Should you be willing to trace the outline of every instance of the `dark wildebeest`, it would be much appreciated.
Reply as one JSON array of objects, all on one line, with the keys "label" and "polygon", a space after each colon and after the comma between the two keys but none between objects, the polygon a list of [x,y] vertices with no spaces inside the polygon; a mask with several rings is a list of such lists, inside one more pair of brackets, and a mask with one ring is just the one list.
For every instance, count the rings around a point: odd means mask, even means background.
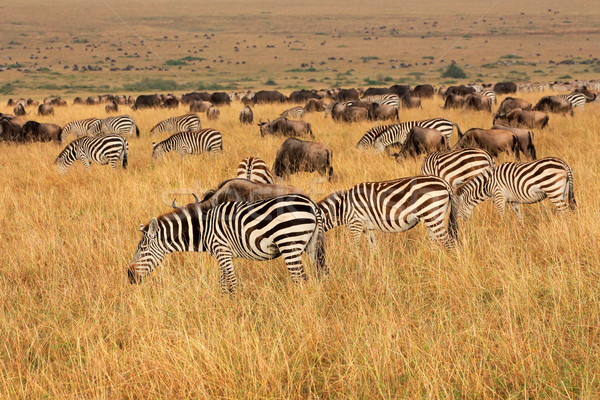
[{"label": "dark wildebeest", "polygon": [[370,103],[368,110],[368,118],[373,121],[378,120],[399,120],[398,108],[391,105],[375,103]]},{"label": "dark wildebeest", "polygon": [[241,178],[233,178],[220,183],[217,189],[206,191],[200,204],[201,210],[207,210],[225,202],[253,201],[265,199],[292,193],[303,193],[300,189],[290,186],[275,184],[267,184],[254,182]]},{"label": "dark wildebeest", "polygon": [[402,97],[402,106],[409,109],[412,108],[420,108],[421,106],[421,98],[416,96],[413,96],[409,94],[407,94]]},{"label": "dark wildebeest", "polygon": [[54,99],[51,102],[52,105],[57,106],[67,106],[67,104],[66,100],[63,99],[59,97]]},{"label": "dark wildebeest", "polygon": [[84,100],[80,97],[75,97],[73,101],[73,105],[81,105],[85,104]]},{"label": "dark wildebeest", "polygon": [[105,105],[105,111],[108,113],[114,113],[118,112],[118,106],[115,101],[112,101],[112,102]]},{"label": "dark wildebeest", "polygon": [[306,112],[317,112],[324,111],[325,109],[325,105],[323,101],[324,100],[313,98],[310,99],[309,98],[304,107],[304,108]]},{"label": "dark wildebeest", "polygon": [[587,89],[587,86],[583,86],[574,90],[573,93],[579,93],[584,95],[586,99],[586,103],[588,102],[592,102],[596,100],[598,93],[593,92]]},{"label": "dark wildebeest", "polygon": [[211,96],[210,101],[215,105],[230,105],[231,101],[231,99],[227,93],[223,92],[214,92]]},{"label": "dark wildebeest", "polygon": [[572,117],[574,114],[571,103],[566,99],[561,97],[555,96],[543,96],[538,102],[532,109],[534,111],[539,111],[555,113],[561,113],[565,114],[569,113]]},{"label": "dark wildebeest", "polygon": [[100,100],[98,96],[89,96],[86,100],[86,105],[96,105],[100,104]]},{"label": "dark wildebeest", "polygon": [[529,158],[536,161],[536,150],[534,144],[534,133],[526,129],[512,127],[504,125],[496,124],[490,129],[498,129],[507,130],[511,132],[516,135],[519,142],[519,147],[521,152],[523,153]]},{"label": "dark wildebeest", "polygon": [[135,103],[132,107],[133,110],[141,109],[146,108],[158,108],[161,104],[161,97],[156,94],[151,95],[139,95],[136,99]]},{"label": "dark wildebeest", "polygon": [[32,98],[28,98],[26,104],[28,106],[37,106],[39,105],[39,101],[31,99]]},{"label": "dark wildebeest", "polygon": [[392,93],[390,89],[388,88],[368,87],[365,91],[362,97],[376,95],[381,95],[390,94]]},{"label": "dark wildebeest", "polygon": [[40,123],[33,121],[28,121],[21,129],[21,141],[42,141],[40,142],[53,141],[61,144],[62,139],[61,136],[62,132],[62,128],[56,124]]},{"label": "dark wildebeest", "polygon": [[397,160],[403,156],[409,155],[415,157],[420,154],[425,153],[429,153],[435,151],[441,151],[448,150],[449,146],[444,135],[436,129],[424,128],[415,125],[409,132],[399,154],[395,155]]},{"label": "dark wildebeest", "polygon": [[450,94],[446,96],[445,102],[443,108],[446,109],[454,108],[456,109],[460,109],[464,106],[465,98],[465,97],[460,95],[454,94]]},{"label": "dark wildebeest", "polygon": [[342,103],[334,102],[335,103],[331,103],[328,107],[326,107],[325,113],[325,117],[327,117],[328,113],[330,113],[333,120],[338,121],[342,120],[344,112],[346,108],[346,105]]},{"label": "dark wildebeest", "polygon": [[247,124],[251,124],[253,121],[253,112],[249,105],[246,105],[246,107],[240,111],[239,116],[239,121],[242,123]]},{"label": "dark wildebeest", "polygon": [[178,100],[174,97],[170,97],[165,99],[161,106],[162,108],[173,109],[178,107],[179,105],[179,100]]},{"label": "dark wildebeest", "polygon": [[401,98],[407,94],[410,93],[410,89],[411,90],[409,85],[401,85],[395,84],[397,85],[394,85],[389,88],[391,93],[398,95],[399,98]]},{"label": "dark wildebeest", "polygon": [[190,112],[204,112],[208,110],[208,109],[214,105],[210,102],[208,101],[197,100],[199,101],[192,101],[190,104]]},{"label": "dark wildebeest", "polygon": [[359,100],[359,94],[357,90],[355,89],[340,89],[336,96],[336,101],[342,101]]},{"label": "dark wildebeest", "polygon": [[276,176],[284,178],[297,172],[317,172],[321,175],[327,175],[330,182],[333,178],[332,155],[332,151],[325,145],[320,143],[305,141],[294,138],[288,138],[281,146],[278,150],[275,159],[272,170]]},{"label": "dark wildebeest", "polygon": [[491,107],[492,101],[490,97],[484,96],[476,93],[474,94],[466,95],[464,105],[466,109],[477,111],[486,111],[491,112]]},{"label": "dark wildebeest", "polygon": [[189,104],[195,101],[210,101],[211,94],[210,94],[206,92],[193,92],[182,95],[181,99],[181,103],[185,104]]},{"label": "dark wildebeest", "polygon": [[288,100],[291,103],[304,103],[310,99],[320,99],[320,96],[313,90],[307,90],[303,89],[299,91],[295,91],[290,94]]},{"label": "dark wildebeest", "polygon": [[15,106],[13,111],[14,111],[15,116],[22,116],[26,114],[25,108],[24,108],[23,104],[20,103]]},{"label": "dark wildebeest", "polygon": [[342,116],[343,121],[348,122],[355,122],[366,121],[368,118],[368,111],[366,108],[354,106],[347,106],[344,110]]},{"label": "dark wildebeest", "polygon": [[284,117],[280,117],[272,121],[266,122],[259,121],[258,126],[260,127],[261,137],[268,135],[281,135],[290,137],[294,137],[308,135],[312,138],[314,137],[310,123],[303,121],[297,121],[289,120]]},{"label": "dark wildebeest", "polygon": [[252,99],[252,104],[257,104],[282,103],[287,101],[287,97],[281,93],[277,91],[270,91],[262,90],[257,92]]},{"label": "dark wildebeest", "polygon": [[531,110],[532,104],[525,100],[520,98],[506,97],[501,103],[497,112],[498,115],[502,115],[506,114],[514,109],[519,108],[523,110]]},{"label": "dark wildebeest", "polygon": [[520,161],[519,144],[517,136],[510,131],[498,129],[485,129],[473,128],[464,133],[464,134],[455,145],[452,149],[458,149],[472,147],[480,148],[489,152],[492,156],[496,157],[499,153],[504,152],[513,153],[516,159]]},{"label": "dark wildebeest", "polygon": [[500,115],[496,114],[493,121],[493,124],[499,124],[517,127],[523,127],[531,129],[538,128],[543,129],[548,125],[549,117],[546,113],[539,111],[534,111],[524,110],[517,108],[504,115]]},{"label": "dark wildebeest", "polygon": [[42,104],[40,104],[38,108],[38,115],[44,116],[53,115],[54,115],[54,109],[52,105]]},{"label": "dark wildebeest", "polygon": [[496,94],[503,94],[516,93],[517,91],[517,85],[513,82],[499,82],[494,85],[493,89]]},{"label": "dark wildebeest", "polygon": [[446,89],[445,94],[446,97],[453,94],[455,95],[466,96],[475,93],[476,91],[474,87],[463,85],[459,85],[461,86],[451,86]]},{"label": "dark wildebeest", "polygon": [[220,112],[216,107],[212,106],[206,111],[207,120],[215,120],[219,118]]},{"label": "dark wildebeest", "polygon": [[0,118],[0,141],[20,141],[20,136],[21,126],[14,123],[11,119],[5,118]]},{"label": "dark wildebeest", "polygon": [[422,85],[418,85],[411,91],[411,95],[414,96],[418,97],[422,99],[427,98],[432,98],[434,94],[434,89],[432,85],[428,84],[424,84]]}]

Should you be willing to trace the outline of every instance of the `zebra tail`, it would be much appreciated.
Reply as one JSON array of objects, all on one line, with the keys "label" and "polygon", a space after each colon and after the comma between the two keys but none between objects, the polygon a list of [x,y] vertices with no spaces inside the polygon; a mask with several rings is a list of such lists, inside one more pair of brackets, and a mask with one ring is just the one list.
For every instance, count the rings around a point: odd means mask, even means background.
[{"label": "zebra tail", "polygon": [[123,151],[121,153],[121,161],[123,169],[126,169],[128,165],[128,146],[127,142],[125,142],[123,147]]},{"label": "zebra tail", "polygon": [[310,123],[307,123],[308,129],[308,131],[310,135],[310,137],[314,139],[315,137],[313,133],[312,128]]},{"label": "zebra tail", "polygon": [[316,220],[317,218],[315,228],[305,250],[309,258],[315,267],[318,279],[327,276],[329,273],[325,258],[325,241],[323,219],[321,211],[317,205],[314,205]]},{"label": "zebra tail", "polygon": [[519,148],[519,144],[518,140],[516,136],[513,136],[513,141],[512,150],[515,156],[515,158],[519,161],[521,161]]},{"label": "zebra tail", "polygon": [[450,207],[450,214],[448,224],[448,230],[450,238],[453,243],[458,244],[459,240],[458,233],[458,213],[460,205],[458,196],[454,192],[451,187],[448,187],[449,194],[451,203]]},{"label": "zebra tail", "polygon": [[137,125],[135,126],[136,128],[136,136],[139,137],[140,135],[140,131]]},{"label": "zebra tail", "polygon": [[569,207],[572,211],[576,209],[576,201],[574,191],[574,180],[573,182],[574,176],[571,167],[567,165],[568,185]]},{"label": "zebra tail", "polygon": [[460,126],[456,123],[451,124],[456,127],[459,139],[460,140],[463,136],[463,134],[459,127]]},{"label": "zebra tail", "polygon": [[333,178],[333,172],[334,174],[332,163],[332,153],[331,151],[327,151],[327,164],[328,172],[327,170],[328,177],[328,181],[330,181],[331,182]]},{"label": "zebra tail", "polygon": [[529,140],[528,143],[528,151],[533,160],[536,160],[537,158],[536,150],[534,144],[534,134],[532,131],[528,131]]}]

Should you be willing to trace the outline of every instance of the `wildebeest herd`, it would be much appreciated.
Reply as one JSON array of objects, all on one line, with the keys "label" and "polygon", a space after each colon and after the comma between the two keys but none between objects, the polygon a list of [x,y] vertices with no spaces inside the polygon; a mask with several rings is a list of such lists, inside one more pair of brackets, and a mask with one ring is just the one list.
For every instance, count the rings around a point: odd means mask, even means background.
[{"label": "wildebeest herd", "polygon": [[[170,253],[177,251],[205,251],[217,259],[221,273],[220,284],[225,291],[235,292],[237,282],[232,262],[233,258],[265,260],[282,256],[293,279],[299,281],[307,279],[300,255],[305,251],[321,277],[328,273],[325,250],[325,232],[339,225],[347,225],[357,245],[362,232],[366,232],[371,244],[375,246],[373,231],[403,232],[422,222],[432,237],[448,248],[459,244],[458,218],[468,219],[476,205],[491,197],[501,214],[508,202],[522,221],[519,204],[535,203],[548,197],[559,211],[576,208],[572,169],[565,161],[552,157],[537,160],[533,130],[548,127],[550,113],[573,114],[573,109],[595,100],[597,92],[581,86],[568,95],[543,96],[535,106],[518,97],[507,97],[501,102],[490,129],[475,127],[463,132],[455,122],[439,117],[424,120],[399,122],[399,108],[421,107],[421,100],[433,97],[437,91],[430,85],[420,85],[412,89],[396,84],[390,88],[372,88],[365,90],[296,91],[288,97],[276,91],[262,91],[228,95],[224,93],[191,93],[181,96],[142,95],[135,99],[108,95],[104,98],[75,99],[75,104],[108,104],[107,112],[116,110],[119,104],[128,104],[134,109],[160,107],[173,108],[189,103],[190,113],[157,122],[149,134],[171,133],[169,137],[153,145],[152,156],[155,160],[168,152],[177,152],[180,156],[207,153],[214,157],[227,150],[227,136],[212,128],[203,128],[197,112],[205,111],[207,120],[219,119],[219,106],[230,106],[233,99],[245,104],[239,115],[239,124],[252,124],[255,118],[252,105],[269,103],[305,103],[284,110],[276,120],[258,123],[257,136],[276,135],[287,137],[275,155],[271,169],[265,161],[251,154],[237,165],[237,176],[224,182],[193,203],[180,207],[173,202],[174,211],[155,218],[141,227],[142,237],[128,270],[129,282],[138,283]],[[426,153],[419,175],[380,182],[366,182],[335,192],[316,203],[297,188],[282,184],[289,175],[299,172],[316,172],[332,181],[334,177],[333,152],[326,144],[299,139],[305,137],[316,138],[310,124],[299,119],[311,112],[320,112],[336,121],[393,121],[388,125],[374,125],[355,146],[363,151],[384,151],[401,160]],[[5,141],[53,141],[60,143],[71,134],[76,138],[57,155],[56,166],[63,174],[78,159],[87,168],[91,163],[127,166],[128,146],[127,137],[141,136],[133,117],[126,115],[72,121],[63,127],[23,119],[26,107],[36,102],[19,100],[15,104],[15,115],[0,115],[0,138]],[[436,89],[444,99],[444,107],[491,112],[497,94],[514,93],[513,86],[497,86],[493,89],[472,85]],[[494,158],[505,151],[520,161],[523,154],[529,161],[495,164]],[[44,101],[37,112],[43,116],[52,111],[52,101]],[[454,127],[458,134],[458,141],[450,147]]]}]

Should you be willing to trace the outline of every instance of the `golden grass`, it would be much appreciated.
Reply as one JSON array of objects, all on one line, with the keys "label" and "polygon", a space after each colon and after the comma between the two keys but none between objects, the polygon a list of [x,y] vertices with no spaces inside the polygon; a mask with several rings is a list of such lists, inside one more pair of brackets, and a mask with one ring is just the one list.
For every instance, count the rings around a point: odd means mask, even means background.
[{"label": "golden grass", "polygon": [[[488,201],[477,208],[471,221],[460,225],[461,248],[450,251],[431,245],[421,224],[405,234],[377,234],[380,249],[370,254],[364,238],[358,254],[345,227],[327,233],[327,256],[332,276],[319,282],[309,265],[309,283],[295,287],[281,259],[265,262],[234,260],[242,290],[232,298],[219,292],[217,262],[204,253],[173,253],[141,286],[128,285],[125,271],[139,239],[138,225],[169,209],[161,200],[163,191],[178,188],[209,188],[234,175],[237,164],[244,156],[258,155],[271,164],[282,138],[260,139],[257,126],[241,126],[236,120],[241,104],[221,108],[221,120],[203,125],[220,129],[224,139],[224,153],[221,157],[191,156],[183,160],[175,155],[152,161],[149,128],[176,111],[154,110],[130,112],[141,127],[142,137],[130,139],[130,166],[125,172],[95,165],[87,172],[79,163],[62,177],[52,165],[62,146],[49,143],[2,145],[0,279],[2,314],[0,318],[0,398],[348,398],[598,398],[599,390],[600,299],[598,238],[599,142],[600,109],[593,103],[572,117],[551,116],[549,129],[535,133],[539,156],[563,157],[573,167],[578,210],[573,215],[558,216],[549,201],[523,207],[525,225],[521,228],[512,212],[501,218]],[[313,174],[294,175],[286,182],[303,189],[316,200],[330,192],[362,181],[388,179],[417,174],[421,159],[398,164],[382,155],[357,151],[353,146],[372,123],[337,124],[317,113],[307,116],[318,139],[333,148],[336,179],[332,184]],[[459,123],[462,129],[491,126],[490,114],[440,110],[440,99],[425,101],[423,110],[401,111],[401,120],[445,116]],[[73,119],[105,115],[102,107],[71,106],[56,109],[56,116],[39,119],[63,124]],[[278,115],[285,106],[256,106],[255,117],[264,119]],[[531,102],[540,95],[521,94]]]}]

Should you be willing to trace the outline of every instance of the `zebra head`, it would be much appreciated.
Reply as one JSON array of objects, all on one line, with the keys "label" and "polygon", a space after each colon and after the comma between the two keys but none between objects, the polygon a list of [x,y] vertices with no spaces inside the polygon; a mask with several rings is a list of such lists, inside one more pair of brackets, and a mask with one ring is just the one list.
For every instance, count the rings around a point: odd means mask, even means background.
[{"label": "zebra head", "polygon": [[162,142],[157,144],[158,143],[153,142],[152,144],[153,148],[152,157],[153,159],[157,159],[161,157],[165,152],[164,146],[163,146]]},{"label": "zebra head", "polygon": [[60,174],[66,174],[69,168],[77,158],[76,145],[76,140],[65,147],[58,156],[56,160],[55,159],[55,164]]},{"label": "zebra head", "polygon": [[156,266],[162,262],[165,256],[165,250],[160,242],[159,237],[160,226],[156,218],[153,218],[147,226],[141,226],[142,238],[138,245],[133,258],[128,269],[128,277],[130,283],[140,284],[143,277],[147,275],[154,270]]},{"label": "zebra head", "polygon": [[492,196],[491,183],[491,175],[488,170],[470,179],[462,185],[457,188],[455,192],[457,193],[459,208],[459,217],[466,220],[470,219],[474,207]]}]

